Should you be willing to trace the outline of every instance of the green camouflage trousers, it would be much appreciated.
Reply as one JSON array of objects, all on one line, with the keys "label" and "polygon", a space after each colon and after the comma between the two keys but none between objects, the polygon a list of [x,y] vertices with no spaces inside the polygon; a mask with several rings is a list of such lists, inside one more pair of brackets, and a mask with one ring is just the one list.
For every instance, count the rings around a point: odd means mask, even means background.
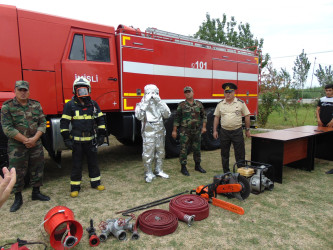
[{"label": "green camouflage trousers", "polygon": [[30,184],[34,187],[38,187],[42,185],[42,181],[44,166],[44,156],[43,147],[39,139],[36,146],[32,148],[28,149],[23,144],[13,143],[8,143],[9,168],[9,169],[14,168],[16,169],[17,178],[16,183],[13,189],[13,193],[21,192],[24,187],[24,177],[29,171],[30,175]]},{"label": "green camouflage trousers", "polygon": [[201,150],[200,152],[201,146],[201,131],[200,127],[199,129],[192,130],[181,127],[180,130],[180,153],[179,160],[181,165],[186,165],[187,163],[187,156],[188,152],[186,152],[192,148],[189,147],[192,147],[193,157],[195,163],[200,163],[201,161]]}]

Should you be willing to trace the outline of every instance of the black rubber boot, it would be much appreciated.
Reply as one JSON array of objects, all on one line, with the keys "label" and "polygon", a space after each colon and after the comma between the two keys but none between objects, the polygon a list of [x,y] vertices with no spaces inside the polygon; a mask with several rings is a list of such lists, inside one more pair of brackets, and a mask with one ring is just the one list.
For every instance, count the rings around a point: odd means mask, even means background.
[{"label": "black rubber boot", "polygon": [[22,195],[21,192],[17,192],[16,194],[15,192],[15,198],[14,202],[10,208],[10,212],[15,212],[20,208],[23,203]]},{"label": "black rubber boot", "polygon": [[186,167],[186,165],[182,165],[181,168],[181,173],[186,176],[190,176],[190,175]]},{"label": "black rubber boot", "polygon": [[332,169],[328,171],[327,170],[326,174],[333,174],[333,169]]},{"label": "black rubber boot", "polygon": [[195,166],[195,170],[201,172],[202,173],[206,173],[206,172],[200,165],[200,163],[196,163]]},{"label": "black rubber boot", "polygon": [[50,197],[47,196],[42,194],[41,192],[40,194],[40,190],[39,187],[33,187],[32,196],[32,200],[48,201],[50,200]]}]

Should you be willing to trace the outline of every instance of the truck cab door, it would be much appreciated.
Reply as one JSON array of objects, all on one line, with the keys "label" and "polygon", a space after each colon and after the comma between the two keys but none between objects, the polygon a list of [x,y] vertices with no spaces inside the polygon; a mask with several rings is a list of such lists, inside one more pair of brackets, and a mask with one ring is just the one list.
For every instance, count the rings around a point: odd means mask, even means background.
[{"label": "truck cab door", "polygon": [[91,83],[91,98],[97,102],[102,111],[109,111],[119,109],[119,94],[118,75],[114,34],[98,32],[76,29],[72,29],[70,33],[61,65],[62,69],[62,77],[63,87],[64,103],[71,99],[73,95],[73,83],[76,78],[83,77],[87,78]]}]

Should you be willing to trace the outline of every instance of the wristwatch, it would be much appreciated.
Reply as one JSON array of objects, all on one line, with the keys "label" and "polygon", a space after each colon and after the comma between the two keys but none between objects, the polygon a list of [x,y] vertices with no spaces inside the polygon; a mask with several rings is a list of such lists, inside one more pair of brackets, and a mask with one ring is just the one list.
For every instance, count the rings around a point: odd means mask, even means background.
[{"label": "wristwatch", "polygon": [[250,128],[245,128],[246,131],[250,131]]}]

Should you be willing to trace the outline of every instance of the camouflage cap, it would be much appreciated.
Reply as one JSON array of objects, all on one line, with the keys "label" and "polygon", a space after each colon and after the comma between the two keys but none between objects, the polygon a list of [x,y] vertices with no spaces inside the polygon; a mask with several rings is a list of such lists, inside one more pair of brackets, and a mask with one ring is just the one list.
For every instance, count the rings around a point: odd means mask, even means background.
[{"label": "camouflage cap", "polygon": [[18,80],[20,81],[16,81],[15,86],[15,88],[21,89],[23,88],[29,90],[29,82],[22,80]]},{"label": "camouflage cap", "polygon": [[190,86],[186,86],[184,89],[184,93],[187,91],[189,91],[193,92],[193,90]]}]

